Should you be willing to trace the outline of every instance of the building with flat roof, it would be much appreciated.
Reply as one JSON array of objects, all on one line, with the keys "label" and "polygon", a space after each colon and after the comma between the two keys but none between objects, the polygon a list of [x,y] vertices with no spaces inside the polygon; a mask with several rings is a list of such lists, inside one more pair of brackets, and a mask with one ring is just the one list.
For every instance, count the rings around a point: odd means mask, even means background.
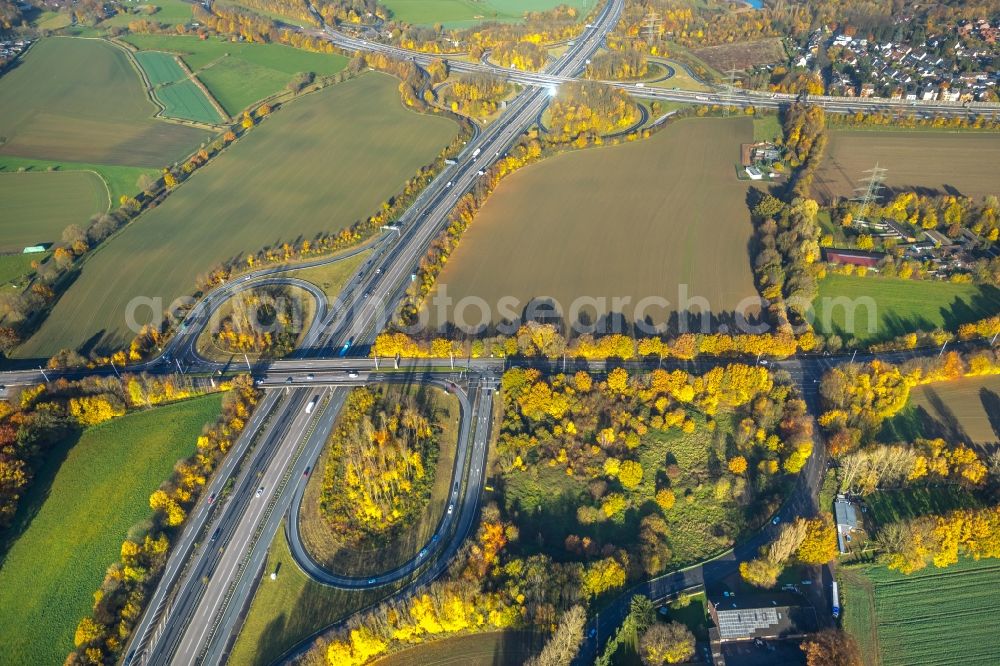
[{"label": "building with flat roof", "polygon": [[814,608],[800,605],[801,599],[788,593],[776,592],[769,595],[757,595],[738,598],[734,596],[710,599],[709,610],[720,642],[799,638],[817,630],[818,625]]}]

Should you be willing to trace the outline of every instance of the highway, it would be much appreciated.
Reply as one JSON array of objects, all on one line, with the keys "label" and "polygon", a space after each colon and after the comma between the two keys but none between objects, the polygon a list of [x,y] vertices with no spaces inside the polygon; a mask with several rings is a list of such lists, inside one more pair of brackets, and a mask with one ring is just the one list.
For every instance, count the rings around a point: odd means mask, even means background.
[{"label": "highway", "polygon": [[[442,574],[475,524],[484,479],[496,378],[507,366],[505,359],[426,359],[376,362],[373,358],[333,357],[337,349],[365,348],[391,319],[431,241],[443,230],[457,201],[474,187],[482,172],[509,149],[534,122],[550,99],[552,87],[577,77],[619,18],[623,0],[609,0],[585,33],[542,73],[531,74],[475,63],[450,62],[456,71],[496,70],[526,86],[495,122],[472,138],[457,160],[432,181],[396,223],[399,232],[387,233],[356,252],[372,249],[373,256],[349,281],[340,300],[328,307],[321,291],[304,286],[318,301],[316,315],[299,351],[292,359],[252,364],[253,377],[266,394],[247,427],[210,482],[171,551],[164,574],[126,650],[125,664],[223,664],[262,570],[268,547],[284,518],[295,562],[311,577],[322,584],[348,588],[372,588],[409,578],[410,583],[397,594],[404,596]],[[298,536],[297,516],[303,488],[351,386],[371,381],[390,381],[405,376],[441,383],[459,397],[463,412],[453,478],[454,514],[446,514],[423,554],[395,569],[358,580],[325,570],[309,558]],[[235,369],[199,357],[194,342],[223,301],[242,290],[262,284],[303,284],[295,279],[276,276],[290,268],[277,265],[238,277],[199,300],[157,359],[127,368],[131,371],[220,373]],[[789,96],[770,96],[741,92],[694,93],[622,85],[637,95],[657,99],[771,107],[789,103]],[[814,406],[817,381],[828,368],[851,359],[842,355],[834,357],[804,357],[771,363],[771,367],[787,370]],[[787,519],[808,511],[825,463],[823,447],[817,445],[794,494],[781,510]],[[431,57],[347,36],[326,27],[326,36],[342,48],[380,51],[426,63]],[[661,596],[703,580],[701,573],[678,572],[647,584],[652,595]],[[885,100],[846,102],[838,98],[809,98],[833,111],[885,107]],[[739,359],[713,358],[688,362],[666,361],[662,365],[698,372]],[[34,383],[47,379],[40,370],[2,373],[6,386]],[[585,650],[597,650],[621,606],[617,600],[605,612],[605,621]],[[737,554],[754,550],[769,537],[766,529],[740,545]],[[607,370],[608,363],[572,361],[569,369]],[[920,105],[931,112],[968,113],[963,107]],[[527,363],[559,371],[560,361],[528,358]],[[67,377],[114,371],[103,368],[54,373]],[[636,369],[659,365],[649,360],[621,364]],[[316,260],[295,268],[338,261],[346,256]]]},{"label": "highway", "polygon": [[[257,437],[249,435],[248,460],[232,483],[231,497],[219,509],[192,516],[180,539],[190,547],[175,549],[168,564],[172,575],[163,579],[126,655],[126,664],[222,663],[240,622],[273,535],[306,479],[305,470],[314,464],[348,389],[339,387],[311,410],[305,409],[316,398],[316,389],[295,382],[317,382],[314,371],[290,376],[269,393],[257,416],[267,420]],[[302,357],[289,362],[312,367],[324,365],[308,356],[370,343],[389,319],[410,282],[410,275],[444,225],[459,198],[472,188],[482,171],[518,140],[550,98],[547,91],[529,87],[514,100],[496,122],[469,142],[456,164],[442,171],[397,222],[398,233],[387,236],[374,256],[352,280],[343,304],[318,314],[302,346]],[[315,572],[316,577],[349,586],[375,586],[420,572],[408,588],[427,582],[444,571],[475,521],[485,470],[493,389],[475,389],[475,409],[463,411],[461,458],[469,467],[461,503],[439,529],[447,531],[456,520],[454,535],[432,556],[429,547],[415,560],[373,582],[339,579],[332,573]],[[193,369],[215,371],[216,366],[197,357],[193,342],[225,294],[204,299],[191,312],[160,362],[169,362],[171,352],[183,355]],[[623,0],[611,0],[600,13],[593,35],[570,48],[551,68],[554,74],[577,74],[617,20]],[[273,385],[283,368],[272,363],[258,379],[261,386]],[[225,291],[240,290],[269,276],[257,274],[236,279]],[[351,370],[346,379],[368,379]],[[286,393],[280,403],[272,395]],[[219,473],[212,484],[226,479]]]},{"label": "highway", "polygon": [[[436,60],[445,60],[451,70],[458,72],[486,72],[505,77],[509,80],[527,86],[555,89],[563,83],[577,79],[579,74],[558,69],[533,72],[498,66],[487,61],[472,62],[464,59],[464,55],[430,54],[409,50],[374,40],[351,36],[325,25],[322,31],[306,31],[315,36],[325,37],[340,48],[350,52],[377,52],[425,66]],[[834,113],[872,112],[890,110],[932,115],[953,116],[989,115],[1000,113],[1000,103],[986,102],[973,102],[969,103],[915,100],[896,100],[880,98],[852,98],[810,94],[808,101]],[[654,87],[630,82],[603,81],[608,84],[619,87],[639,98],[697,104],[719,104],[744,108],[750,106],[775,109],[799,99],[798,95],[737,89],[730,90],[723,86],[716,86],[713,92],[704,92]],[[601,24],[598,18],[592,28],[585,29],[583,34],[569,44],[578,44],[593,37]]]}]

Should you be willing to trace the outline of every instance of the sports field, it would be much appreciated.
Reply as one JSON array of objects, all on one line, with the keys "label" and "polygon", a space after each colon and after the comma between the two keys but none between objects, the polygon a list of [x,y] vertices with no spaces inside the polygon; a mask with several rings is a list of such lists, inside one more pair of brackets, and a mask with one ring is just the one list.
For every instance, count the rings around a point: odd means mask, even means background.
[{"label": "sports field", "polygon": [[907,576],[890,571],[884,567],[854,568],[840,571],[844,628],[858,639],[866,666],[914,666],[948,664],[995,665],[998,645],[995,620],[1000,610],[1000,597],[993,592],[1000,582],[1000,562],[994,559],[977,561],[964,559],[946,569],[928,568]]},{"label": "sports field", "polygon": [[[136,297],[162,299],[163,306],[195,290],[195,277],[222,262],[277,243],[311,238],[321,232],[333,232],[371,214],[423,165],[429,163],[457,132],[455,124],[445,118],[418,115],[401,107],[396,78],[374,72],[290,103],[183,184],[159,206],[144,214],[89,258],[79,277],[60,300],[37,334],[18,350],[20,355],[49,357],[58,350],[94,341],[101,349],[116,348],[132,338],[125,319],[129,302]],[[149,307],[137,311],[141,318],[149,317]]]},{"label": "sports field", "polygon": [[85,228],[91,216],[107,211],[110,204],[108,190],[101,178],[89,171],[0,173],[0,199],[3,203],[3,214],[0,218],[0,252],[17,252],[30,245],[59,242],[63,229],[72,223]]},{"label": "sports field", "polygon": [[867,170],[877,166],[887,168],[885,184],[891,189],[906,190],[920,189],[946,193],[959,193],[976,198],[997,193],[1000,188],[996,175],[997,157],[1000,153],[1000,134],[990,133],[918,131],[836,130],[829,133],[830,138],[826,154],[814,179],[813,194],[827,202],[834,197],[851,197]]},{"label": "sports field", "polygon": [[[629,322],[647,318],[659,325],[677,311],[698,310],[697,297],[702,297],[713,314],[731,313],[743,299],[756,296],[748,252],[752,228],[745,200],[748,184],[737,180],[734,167],[740,143],[752,141],[753,126],[750,118],[681,120],[644,141],[562,154],[528,167],[508,177],[486,203],[442,273],[437,293],[445,292],[457,303],[465,297],[481,297],[489,306],[492,323],[519,316],[532,299],[556,301],[569,324],[621,312]],[[429,321],[476,323],[480,309],[432,308]],[[663,297],[669,303],[645,308],[634,306],[645,297]],[[570,309],[577,298],[606,299],[602,305],[579,302],[581,313],[573,314]],[[501,312],[502,297],[513,297],[517,302]],[[630,299],[627,303],[612,301],[619,296]]]},{"label": "sports field", "polygon": [[131,527],[150,516],[149,495],[169,477],[176,461],[190,454],[205,423],[213,421],[220,412],[221,395],[212,395],[132,414],[86,430],[75,444],[70,441],[50,454],[23,501],[28,512],[35,511],[26,529],[12,546],[0,568],[0,647],[5,665],[60,664],[71,649],[76,623],[93,607],[93,593],[99,588],[108,566],[118,559],[121,545]]},{"label": "sports field", "polygon": [[100,40],[54,37],[41,40],[31,48],[21,64],[0,78],[0,135],[7,139],[0,147],[0,154],[30,158],[158,168],[182,159],[210,136],[207,132],[155,119],[156,107],[146,96],[140,77],[122,49]]},{"label": "sports field", "polygon": [[262,44],[234,43],[214,38],[202,40],[194,36],[142,35],[127,35],[124,39],[143,51],[153,50],[178,54],[218,101],[229,115],[235,115],[254,103],[284,89],[295,74],[301,72],[312,72],[318,75],[331,75],[346,67],[347,59],[342,55],[313,53],[278,44]]},{"label": "sports field", "polygon": [[[816,330],[825,335],[837,333],[846,340],[851,336],[865,342],[887,339],[918,330],[931,331],[937,328],[953,331],[961,324],[995,314],[1000,308],[1000,290],[992,287],[927,280],[907,280],[891,278],[830,275],[819,282],[819,292],[814,302]],[[854,313],[852,326],[850,312]]]},{"label": "sports field", "polygon": [[984,446],[1000,442],[1000,376],[965,378],[916,387],[911,390],[909,401],[905,409],[887,422],[883,430],[886,439],[911,441],[918,437],[928,438],[943,437],[951,441],[957,441]]},{"label": "sports field", "polygon": [[486,0],[479,2],[472,0],[388,0],[384,3],[393,13],[393,19],[412,24],[425,25],[440,23],[447,27],[468,27],[488,20],[505,21],[516,21],[522,19],[525,13],[549,10],[561,4],[579,9],[581,19],[594,4],[594,0],[567,0],[563,2],[556,0]]}]

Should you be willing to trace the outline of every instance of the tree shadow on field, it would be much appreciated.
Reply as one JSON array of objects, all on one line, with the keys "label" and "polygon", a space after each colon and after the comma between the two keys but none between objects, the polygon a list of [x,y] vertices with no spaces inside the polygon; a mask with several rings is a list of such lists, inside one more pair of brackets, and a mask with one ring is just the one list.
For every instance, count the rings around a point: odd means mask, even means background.
[{"label": "tree shadow on field", "polygon": [[19,503],[10,527],[0,532],[0,568],[4,563],[10,549],[14,544],[28,529],[49,496],[54,479],[72,448],[76,445],[82,433],[81,429],[65,429],[50,446],[40,454],[35,473]]},{"label": "tree shadow on field", "polygon": [[938,427],[937,431],[933,436],[942,438],[952,444],[963,443],[971,443],[969,436],[952,410],[944,401],[936,390],[929,386],[924,386],[923,392],[933,411]]},{"label": "tree shadow on field", "polygon": [[995,436],[1000,442],[1000,395],[984,387],[979,390],[979,396],[983,407]]}]

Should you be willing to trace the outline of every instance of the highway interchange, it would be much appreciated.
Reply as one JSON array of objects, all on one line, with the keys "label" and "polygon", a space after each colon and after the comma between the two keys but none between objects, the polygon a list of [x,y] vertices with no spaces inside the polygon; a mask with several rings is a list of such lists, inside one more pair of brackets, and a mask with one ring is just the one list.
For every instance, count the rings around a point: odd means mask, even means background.
[{"label": "highway interchange", "polygon": [[[552,88],[577,77],[619,18],[623,0],[609,0],[588,29],[543,73],[526,73],[485,64],[451,60],[454,71],[496,71],[526,86],[494,123],[472,136],[462,154],[429,185],[395,224],[395,229],[350,254],[371,250],[372,256],[349,281],[337,303],[327,305],[324,293],[307,283],[278,275],[289,270],[284,266],[263,269],[236,278],[205,296],[188,314],[180,330],[153,361],[129,367],[129,371],[227,373],[239,369],[199,357],[195,341],[221,304],[238,292],[263,284],[294,284],[305,288],[318,302],[316,313],[298,354],[289,359],[251,365],[252,374],[265,393],[250,422],[205,489],[172,550],[163,575],[126,650],[125,664],[224,664],[263,568],[269,545],[284,520],[293,557],[306,574],[321,584],[353,589],[380,587],[408,579],[400,594],[407,594],[442,574],[475,524],[484,480],[497,378],[507,365],[502,359],[433,359],[389,361],[338,355],[338,350],[365,349],[388,322],[410,282],[410,276],[460,198],[475,186],[480,174],[511,147],[536,120],[550,98]],[[355,579],[326,570],[311,559],[298,537],[297,518],[304,488],[350,387],[381,381],[420,381],[438,385],[459,398],[462,416],[449,502],[455,503],[455,512],[445,514],[430,543],[412,560],[391,571]],[[635,95],[655,99],[767,107],[788,104],[790,97],[718,89],[710,94],[622,85]],[[822,447],[817,445],[794,493],[780,512],[785,519],[813,511],[816,491],[826,463]],[[828,368],[852,358],[813,356],[774,362],[773,367],[786,371],[813,404],[819,379]],[[427,64],[433,57],[346,35],[327,27],[323,33],[342,49],[377,51]],[[581,664],[593,655],[624,615],[630,595],[623,595],[602,612],[604,616],[585,645]],[[699,569],[671,574],[642,585],[640,590],[658,599],[704,581]],[[810,99],[835,112],[912,106],[887,102],[814,97]],[[1000,106],[970,108],[944,103],[921,103],[922,112],[952,115],[996,111]],[[52,378],[34,370],[1,373],[6,385],[30,384]],[[740,545],[728,561],[755,550],[770,537],[766,529]],[[732,358],[665,363],[699,373]],[[608,364],[573,362],[572,366],[603,372]],[[558,360],[535,362],[548,370],[561,370]],[[344,255],[311,261],[305,267],[343,259]],[[649,361],[624,364],[635,369],[649,367]],[[59,376],[74,377],[89,371],[63,371]]]}]

